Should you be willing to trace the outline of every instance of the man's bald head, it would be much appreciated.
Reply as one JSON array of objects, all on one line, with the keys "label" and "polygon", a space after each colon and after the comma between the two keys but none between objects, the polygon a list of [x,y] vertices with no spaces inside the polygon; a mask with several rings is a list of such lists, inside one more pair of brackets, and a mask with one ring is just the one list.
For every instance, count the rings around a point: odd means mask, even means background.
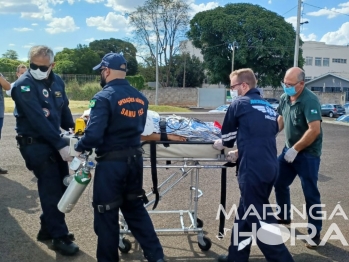
[{"label": "man's bald head", "polygon": [[296,80],[298,81],[296,82],[305,81],[305,73],[301,68],[297,67],[293,67],[287,70],[285,76],[285,80],[286,78],[290,78]]},{"label": "man's bald head", "polygon": [[295,98],[299,96],[302,92],[305,86],[305,73],[301,68],[297,67],[293,67],[289,69],[286,72],[284,79],[284,84],[285,84],[284,88],[289,88],[294,87],[295,94],[290,96]]}]

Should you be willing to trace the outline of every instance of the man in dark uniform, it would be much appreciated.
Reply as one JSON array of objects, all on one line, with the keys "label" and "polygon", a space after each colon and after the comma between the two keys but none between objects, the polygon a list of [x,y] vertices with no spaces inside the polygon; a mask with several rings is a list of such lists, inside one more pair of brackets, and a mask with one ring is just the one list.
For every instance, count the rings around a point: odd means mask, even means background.
[{"label": "man in dark uniform", "polygon": [[77,152],[82,152],[95,148],[97,163],[95,173],[93,195],[94,219],[94,228],[98,237],[97,256],[98,262],[113,262],[118,261],[119,231],[119,209],[120,209],[131,231],[143,250],[145,258],[152,262],[162,262],[164,257],[163,250],[148,213],[145,208],[142,198],[144,193],[142,189],[143,179],[143,164],[142,151],[140,146],[142,133],[144,129],[147,115],[148,103],[146,97],[128,83],[126,76],[127,60],[120,54],[110,53],[104,56],[100,64],[92,69],[100,70],[102,90],[96,94],[90,102],[91,113],[83,136],[74,147]]},{"label": "man in dark uniform", "polygon": [[39,241],[52,239],[53,247],[65,255],[73,255],[79,251],[79,247],[73,242],[74,238],[69,232],[65,220],[65,215],[58,210],[57,205],[65,191],[66,188],[63,183],[63,178],[69,174],[68,163],[71,159],[69,152],[69,147],[61,135],[60,127],[67,131],[75,125],[68,105],[69,103],[65,91],[65,86],[61,78],[52,71],[54,64],[54,55],[52,50],[45,46],[33,46],[29,53],[30,69],[19,78],[14,85],[12,91],[12,97],[16,104],[18,115],[16,115],[16,130],[18,135],[16,136],[21,154],[25,161],[27,168],[32,171],[38,180],[38,191],[41,203],[43,213],[40,218],[41,220],[41,228],[37,237]]},{"label": "man in dark uniform", "polygon": [[[278,227],[276,218],[274,216],[268,200],[277,176],[277,172],[278,164],[277,159],[276,136],[279,131],[276,113],[268,102],[261,98],[259,91],[255,88],[257,83],[254,73],[251,69],[241,69],[231,73],[230,77],[231,83],[231,89],[238,92],[238,98],[232,102],[227,111],[222,127],[222,140],[217,140],[213,146],[221,151],[224,147],[233,148],[236,141],[238,148],[238,159],[239,163],[238,180],[241,196],[232,232],[231,243],[228,256],[223,255],[218,258],[219,262],[227,261],[231,262],[234,261],[243,262],[248,261],[253,237],[256,241],[258,246],[261,250],[268,261],[274,261],[287,262],[294,261],[283,242],[280,229]],[[253,236],[253,227],[257,233]],[[245,235],[250,232],[250,236]]]}]

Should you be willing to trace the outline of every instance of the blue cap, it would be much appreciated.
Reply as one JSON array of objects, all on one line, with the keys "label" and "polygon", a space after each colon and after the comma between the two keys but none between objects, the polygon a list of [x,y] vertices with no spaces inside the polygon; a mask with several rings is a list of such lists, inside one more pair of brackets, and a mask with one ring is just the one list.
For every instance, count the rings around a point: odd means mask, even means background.
[{"label": "blue cap", "polygon": [[[112,53],[107,53],[102,59],[101,63],[94,67],[93,66],[93,70],[97,70],[101,68],[102,67],[106,67],[115,70],[125,71],[126,72],[127,61],[126,60],[123,56],[122,54]],[[125,66],[123,69],[122,65],[126,65]]]}]

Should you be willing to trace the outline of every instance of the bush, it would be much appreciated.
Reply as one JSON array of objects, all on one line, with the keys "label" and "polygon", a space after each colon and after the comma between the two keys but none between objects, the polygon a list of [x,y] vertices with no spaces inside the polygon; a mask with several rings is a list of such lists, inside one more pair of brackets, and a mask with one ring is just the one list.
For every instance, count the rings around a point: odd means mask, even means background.
[{"label": "bush", "polygon": [[[87,82],[83,84],[82,84],[77,80],[79,79],[73,79],[69,81],[65,81],[66,83],[66,92],[69,99],[74,100],[91,100],[94,95],[101,90],[101,88],[99,82]],[[136,76],[126,76],[126,78],[132,86],[139,90],[146,89],[147,87],[148,86],[144,83],[144,79],[143,76],[138,75]]]},{"label": "bush", "polygon": [[70,81],[66,86],[66,91],[67,95],[70,100],[91,100],[95,94],[101,90],[99,83],[92,82],[88,83],[83,84],[85,85],[79,85],[78,81]]},{"label": "bush", "polygon": [[145,85],[145,81],[142,75],[138,75],[134,76],[126,76],[126,79],[129,81],[130,85],[131,85],[137,89],[140,90],[144,89]]}]

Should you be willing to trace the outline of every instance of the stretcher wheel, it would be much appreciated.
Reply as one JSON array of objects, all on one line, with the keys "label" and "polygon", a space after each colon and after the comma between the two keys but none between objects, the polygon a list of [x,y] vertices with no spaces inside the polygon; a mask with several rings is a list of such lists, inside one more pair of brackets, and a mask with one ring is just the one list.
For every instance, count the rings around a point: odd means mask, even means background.
[{"label": "stretcher wheel", "polygon": [[203,228],[204,223],[203,222],[201,219],[197,218],[197,228]]},{"label": "stretcher wheel", "polygon": [[207,251],[211,248],[212,244],[211,240],[209,238],[205,237],[203,237],[203,242],[204,240],[205,244],[204,246],[200,244],[200,241],[198,244],[199,248],[203,251]]},{"label": "stretcher wheel", "polygon": [[125,254],[129,252],[131,250],[131,246],[132,246],[130,241],[127,239],[123,238],[122,241],[122,242],[124,246],[124,248],[123,248],[119,246],[119,249],[121,253],[125,253]]}]

